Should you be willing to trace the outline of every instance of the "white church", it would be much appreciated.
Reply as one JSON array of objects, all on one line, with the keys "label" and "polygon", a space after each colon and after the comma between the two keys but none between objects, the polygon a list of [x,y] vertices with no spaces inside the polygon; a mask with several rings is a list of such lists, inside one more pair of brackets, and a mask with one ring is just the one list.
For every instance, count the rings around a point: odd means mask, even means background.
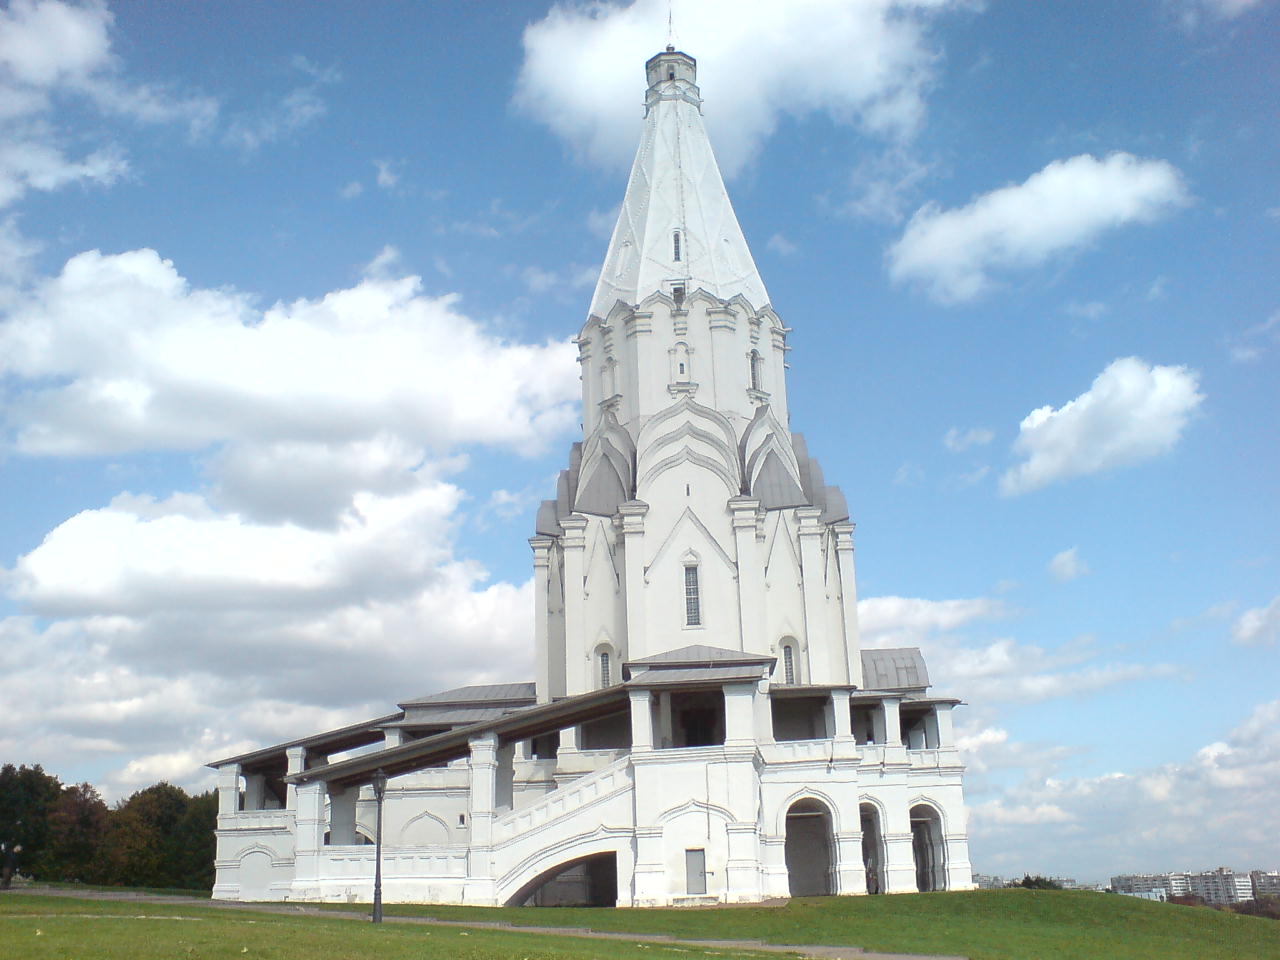
[{"label": "white church", "polygon": [[372,784],[381,771],[388,780],[382,814],[382,891],[386,902],[656,906],[760,901],[778,897],[970,889],[962,767],[952,729],[953,697],[934,696],[918,649],[860,649],[853,534],[848,508],[790,424],[786,387],[787,328],[775,312],[732,208],[704,128],[694,59],[669,47],[648,61],[644,131],[589,314],[579,336],[584,440],[573,445],[554,498],[542,504],[531,541],[536,591],[534,681],[467,687],[406,700],[386,716],[218,761],[217,900],[371,901],[377,820]]}]

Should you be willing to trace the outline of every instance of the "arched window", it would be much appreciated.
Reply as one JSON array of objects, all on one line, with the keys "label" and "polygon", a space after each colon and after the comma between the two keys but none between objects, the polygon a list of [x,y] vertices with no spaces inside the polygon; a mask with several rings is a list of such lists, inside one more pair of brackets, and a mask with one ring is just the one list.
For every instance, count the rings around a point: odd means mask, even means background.
[{"label": "arched window", "polygon": [[789,645],[785,645],[782,650],[783,656],[783,665],[784,683],[788,685],[794,685],[796,681],[795,678],[795,668],[794,653],[793,648]]},{"label": "arched window", "polygon": [[686,626],[701,626],[700,605],[700,592],[698,566],[694,564],[689,564],[684,567],[684,591],[686,622]]},{"label": "arched window", "polygon": [[681,261],[681,236],[679,231],[675,231],[673,234],[673,260],[677,262]]},{"label": "arched window", "polygon": [[608,651],[602,651],[599,655],[600,677],[601,688],[605,688],[612,685],[611,672],[611,659]]},{"label": "arched window", "polygon": [[749,356],[749,377],[750,389],[758,391],[762,390],[762,358],[758,351],[753,349]]},{"label": "arched window", "polygon": [[686,383],[691,381],[691,352],[688,344],[682,341],[676,343],[671,351],[672,369],[672,381],[678,383]]}]

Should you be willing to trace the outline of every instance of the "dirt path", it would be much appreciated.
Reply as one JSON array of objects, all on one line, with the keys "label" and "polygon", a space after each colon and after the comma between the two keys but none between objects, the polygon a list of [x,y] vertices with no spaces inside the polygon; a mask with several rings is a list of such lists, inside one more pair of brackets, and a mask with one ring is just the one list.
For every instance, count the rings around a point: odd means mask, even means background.
[{"label": "dirt path", "polygon": [[[383,919],[389,923],[499,930],[532,935],[554,935],[598,939],[748,951],[800,956],[817,960],[968,960],[960,956],[949,956],[869,952],[857,947],[824,945],[785,945],[765,943],[757,940],[684,939],[661,934],[602,931],[579,927],[524,926],[503,922],[444,920],[426,917],[388,916]],[[294,916],[301,915],[368,922],[369,914],[365,911],[324,909],[315,905],[218,901],[126,891],[83,891],[32,885],[14,889],[10,892],[66,897],[75,899],[179,905],[188,904],[201,907]]]}]

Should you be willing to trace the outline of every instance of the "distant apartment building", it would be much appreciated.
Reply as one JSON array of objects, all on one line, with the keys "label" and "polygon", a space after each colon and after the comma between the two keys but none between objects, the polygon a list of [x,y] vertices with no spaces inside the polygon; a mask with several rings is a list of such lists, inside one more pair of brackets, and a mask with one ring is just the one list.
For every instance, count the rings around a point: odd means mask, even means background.
[{"label": "distant apartment building", "polygon": [[975,873],[973,876],[973,882],[978,889],[1002,889],[1007,885],[1008,881],[1004,878],[999,876],[979,874]]},{"label": "distant apartment building", "polygon": [[1269,871],[1253,870],[1250,874],[1253,895],[1255,899],[1262,896],[1280,896],[1280,871]]},{"label": "distant apartment building", "polygon": [[1276,891],[1280,892],[1280,874],[1255,871],[1251,874],[1237,873],[1224,866],[1211,871],[1112,876],[1111,887],[1114,892],[1129,895],[1145,895],[1162,890],[1166,896],[1161,899],[1178,896],[1196,896],[1213,905],[1228,905],[1252,899],[1255,895],[1255,875],[1261,878],[1264,886],[1274,883]]}]

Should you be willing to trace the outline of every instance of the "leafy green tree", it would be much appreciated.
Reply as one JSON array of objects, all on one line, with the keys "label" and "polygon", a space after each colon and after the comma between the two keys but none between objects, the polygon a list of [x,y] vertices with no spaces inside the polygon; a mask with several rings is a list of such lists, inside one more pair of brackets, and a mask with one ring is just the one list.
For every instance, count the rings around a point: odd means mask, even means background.
[{"label": "leafy green tree", "polygon": [[0,842],[7,850],[21,844],[22,850],[17,866],[20,873],[40,878],[46,877],[49,866],[47,862],[50,812],[60,796],[62,786],[58,778],[45,773],[40,765],[16,767],[12,764],[5,764],[0,770]]},{"label": "leafy green tree", "polygon": [[110,811],[92,784],[65,786],[49,814],[49,838],[43,865],[45,879],[105,883],[110,881],[105,854],[109,828]]},{"label": "leafy green tree", "polygon": [[1059,890],[1063,889],[1060,883],[1045,877],[1038,875],[1034,876],[1028,875],[1024,875],[1023,879],[1013,885],[1027,889],[1044,890]]}]

